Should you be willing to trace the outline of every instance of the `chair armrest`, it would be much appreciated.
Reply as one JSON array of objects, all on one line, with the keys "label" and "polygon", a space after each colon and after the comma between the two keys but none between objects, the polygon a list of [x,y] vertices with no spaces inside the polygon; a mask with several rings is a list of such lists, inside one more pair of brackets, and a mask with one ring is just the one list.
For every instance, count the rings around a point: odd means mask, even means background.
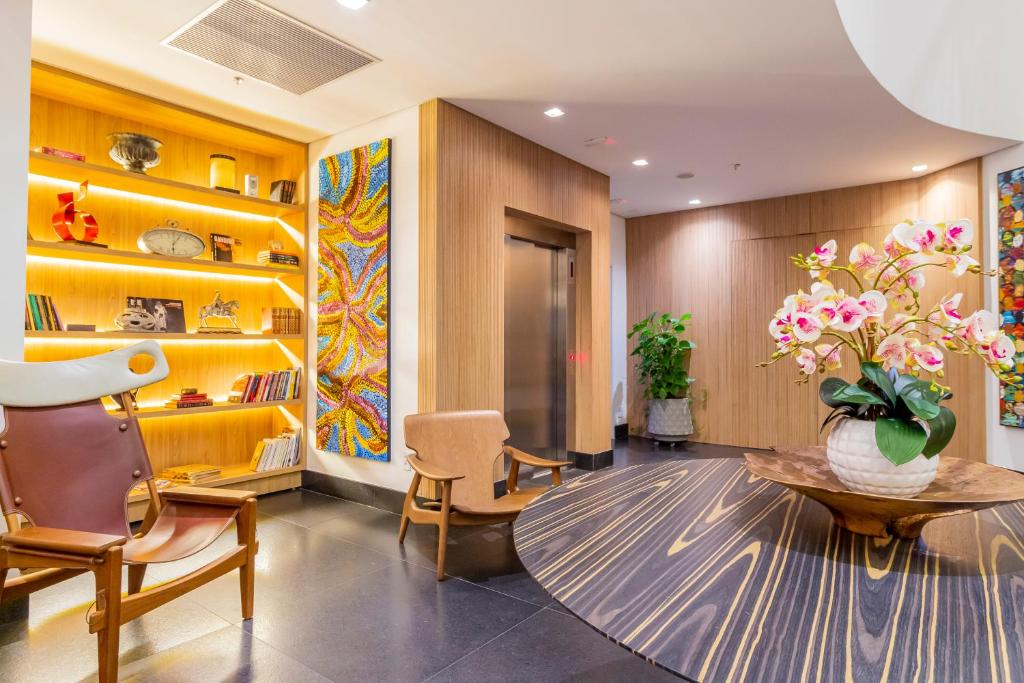
[{"label": "chair armrest", "polygon": [[241,507],[248,499],[254,499],[257,494],[250,491],[221,488],[212,488],[181,486],[167,489],[160,492],[162,497],[165,501]]},{"label": "chair armrest", "polygon": [[505,454],[522,464],[536,467],[559,468],[570,465],[571,461],[566,461],[550,460],[529,454],[510,446],[505,446],[504,449]]},{"label": "chair armrest", "polygon": [[45,527],[27,527],[0,535],[0,545],[16,550],[20,549],[53,552],[86,556],[100,556],[113,547],[125,544],[129,539],[123,536]]},{"label": "chair armrest", "polygon": [[452,481],[462,479],[466,475],[452,473],[424,462],[415,455],[409,455],[406,459],[414,471],[423,477],[437,482]]}]

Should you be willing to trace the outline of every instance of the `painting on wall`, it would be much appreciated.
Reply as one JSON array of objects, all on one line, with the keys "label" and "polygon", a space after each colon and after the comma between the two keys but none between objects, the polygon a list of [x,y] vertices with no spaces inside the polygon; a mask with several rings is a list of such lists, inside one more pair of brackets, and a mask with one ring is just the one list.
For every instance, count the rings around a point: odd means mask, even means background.
[{"label": "painting on wall", "polygon": [[383,139],[365,146],[319,160],[318,245],[317,402],[316,443],[319,450],[378,461],[389,461],[389,299],[390,139]]},{"label": "painting on wall", "polygon": [[[1000,320],[1002,328],[1014,341],[1016,348],[1015,360],[1017,373],[1024,371],[1024,167],[997,174],[997,181],[999,197],[998,218],[998,246],[999,250],[998,291]],[[1024,389],[1002,383],[1000,387],[1000,423],[1006,426],[1024,428]]]}]

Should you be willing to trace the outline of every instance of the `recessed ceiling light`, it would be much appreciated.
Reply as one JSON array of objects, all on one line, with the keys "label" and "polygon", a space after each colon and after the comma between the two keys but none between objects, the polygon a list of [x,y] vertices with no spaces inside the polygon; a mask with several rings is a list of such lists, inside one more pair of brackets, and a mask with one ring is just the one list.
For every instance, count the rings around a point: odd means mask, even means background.
[{"label": "recessed ceiling light", "polygon": [[565,112],[557,107],[552,107],[544,112],[545,115],[551,118],[554,118],[563,116]]},{"label": "recessed ceiling light", "polygon": [[360,9],[366,5],[369,0],[338,0],[339,4],[349,9],[356,10]]},{"label": "recessed ceiling light", "polygon": [[636,159],[631,163],[635,166],[636,166],[640,167],[648,165],[648,161],[645,159]]},{"label": "recessed ceiling light", "polygon": [[702,202],[702,200],[698,198],[695,198],[688,201],[689,205],[700,205]]},{"label": "recessed ceiling light", "polygon": [[928,169],[928,164],[918,164],[911,167],[912,172],[922,172]]}]

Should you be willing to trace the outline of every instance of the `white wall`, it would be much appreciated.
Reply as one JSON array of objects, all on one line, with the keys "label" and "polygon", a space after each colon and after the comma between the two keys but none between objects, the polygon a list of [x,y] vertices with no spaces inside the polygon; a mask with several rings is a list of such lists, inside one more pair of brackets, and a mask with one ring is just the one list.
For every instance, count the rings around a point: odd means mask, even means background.
[{"label": "white wall", "polygon": [[[982,168],[985,268],[994,270],[998,265],[998,203],[996,177],[998,173],[1024,166],[1024,144],[1020,144],[983,157]],[[998,382],[990,374],[986,381],[987,459],[989,463],[1018,470],[1024,472],[1024,429],[1003,426],[999,424]],[[989,310],[998,311],[998,283],[996,278],[986,278],[985,304]]]},{"label": "white wall", "polygon": [[628,357],[627,338],[626,254],[625,219],[612,213],[610,222],[611,276],[611,359],[612,425],[626,423],[627,409],[627,367]]},{"label": "white wall", "polygon": [[31,40],[32,0],[0,2],[0,45],[3,51],[0,86],[4,101],[0,105],[0,292],[0,359],[23,360],[25,272],[25,245],[27,218]]},{"label": "white wall", "polygon": [[[308,469],[318,472],[401,491],[407,489],[412,476],[405,463],[403,417],[417,411],[418,313],[418,264],[419,118],[418,107],[411,107],[310,144],[309,195],[315,207],[318,195],[319,159],[384,138],[392,138],[391,182],[390,267],[390,380],[391,462],[383,463],[318,451],[315,447],[316,389],[315,383],[316,335],[311,333],[308,354],[310,361],[307,388],[307,412],[309,427],[307,435]],[[309,273],[310,331],[315,330],[317,270],[314,266]],[[317,210],[310,211],[311,246],[314,253],[317,247]]]}]

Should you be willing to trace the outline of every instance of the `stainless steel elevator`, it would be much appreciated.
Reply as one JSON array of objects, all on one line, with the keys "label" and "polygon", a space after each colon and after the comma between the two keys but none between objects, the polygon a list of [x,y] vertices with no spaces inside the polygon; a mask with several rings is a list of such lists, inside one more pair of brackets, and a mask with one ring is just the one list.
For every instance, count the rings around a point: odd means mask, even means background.
[{"label": "stainless steel elevator", "polygon": [[575,316],[575,250],[507,236],[504,245],[504,395],[505,417],[511,434],[509,444],[541,456],[565,456],[571,412],[566,407],[572,405],[574,320]]}]

